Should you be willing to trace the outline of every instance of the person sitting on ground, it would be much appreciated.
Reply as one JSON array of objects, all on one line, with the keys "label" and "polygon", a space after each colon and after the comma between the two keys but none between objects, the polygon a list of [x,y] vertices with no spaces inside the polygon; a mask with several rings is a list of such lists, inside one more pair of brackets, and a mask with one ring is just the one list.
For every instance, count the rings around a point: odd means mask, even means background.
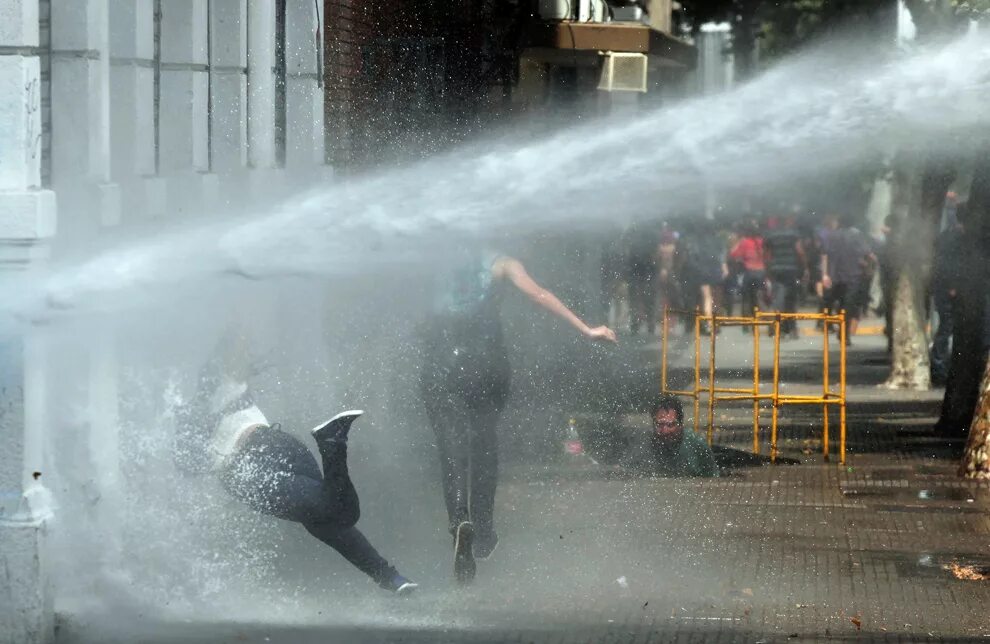
[{"label": "person sitting on ground", "polygon": [[680,400],[672,394],[661,394],[651,407],[652,432],[640,432],[632,439],[619,459],[619,471],[630,475],[672,477],[717,477],[718,473],[712,450],[705,440],[693,431],[686,431],[683,422],[683,410]]},{"label": "person sitting on ground", "polygon": [[402,575],[384,559],[355,526],[360,516],[359,500],[349,475],[347,464],[348,432],[353,421],[364,412],[357,410],[342,412],[311,430],[324,464],[322,470],[309,450],[300,440],[268,421],[250,395],[244,356],[232,334],[221,345],[220,351],[203,369],[198,390],[191,400],[176,411],[174,455],[176,466],[187,473],[213,473],[230,495],[256,512],[299,523],[312,535],[335,550],[384,589],[404,596],[419,587]]}]

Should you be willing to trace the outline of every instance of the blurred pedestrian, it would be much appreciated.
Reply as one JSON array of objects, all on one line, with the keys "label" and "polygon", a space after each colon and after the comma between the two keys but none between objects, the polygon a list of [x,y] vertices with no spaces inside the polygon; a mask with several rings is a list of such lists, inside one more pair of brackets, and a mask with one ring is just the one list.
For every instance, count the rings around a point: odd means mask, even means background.
[{"label": "blurred pedestrian", "polygon": [[860,318],[868,304],[870,272],[876,263],[876,257],[866,235],[854,226],[851,218],[847,216],[842,218],[839,228],[828,236],[823,256],[823,285],[828,291],[826,306],[831,312],[846,311],[846,343],[851,345],[851,336],[855,335]]},{"label": "blurred pedestrian", "polygon": [[627,254],[627,279],[629,294],[630,316],[630,331],[634,335],[644,328],[647,334],[652,333],[656,320],[655,312],[657,293],[657,266],[656,257],[657,237],[651,227],[641,222],[631,226],[626,235],[624,244]]},{"label": "blurred pedestrian", "polygon": [[611,328],[629,330],[630,320],[629,291],[626,267],[626,255],[623,242],[623,236],[615,233],[604,246],[602,256],[601,293],[604,316]]},{"label": "blurred pedestrian", "polygon": [[936,240],[935,247],[932,280],[932,293],[938,321],[932,344],[930,359],[932,382],[936,385],[944,385],[947,379],[951,362],[950,348],[953,329],[953,315],[954,303],[965,266],[963,262],[963,242],[965,234],[966,211],[964,206],[956,206],[952,226],[941,233]]},{"label": "blurred pedestrian", "polygon": [[[724,305],[724,283],[729,273],[727,264],[725,243],[718,233],[716,225],[712,221],[704,220],[696,223],[691,240],[685,246],[686,263],[692,276],[692,283],[699,296],[700,310],[706,318],[710,317],[717,311],[721,316]],[[710,332],[708,322],[703,322],[701,328],[703,335]]]},{"label": "blurred pedestrian", "polygon": [[[772,311],[791,314],[796,313],[801,280],[807,278],[807,263],[803,244],[796,227],[796,218],[787,216],[781,225],[768,231],[764,238],[764,250],[768,273],[772,286]],[[797,337],[797,328],[795,319],[784,319],[781,323],[781,334],[792,337]]]},{"label": "blurred pedestrian", "polygon": [[[728,255],[739,262],[743,270],[741,290],[742,316],[752,316],[755,310],[759,308],[760,296],[765,287],[766,277],[766,268],[763,249],[763,240],[758,230],[752,223],[748,222],[743,225],[740,231],[740,238]],[[742,332],[748,332],[748,328],[744,326]]]},{"label": "blurred pedestrian", "polygon": [[[831,299],[830,287],[826,282],[825,258],[829,241],[837,232],[839,228],[839,216],[831,214],[824,217],[822,225],[815,230],[818,254],[817,273],[818,279],[815,284],[815,292],[819,302],[818,310],[828,310],[828,306]],[[823,322],[818,322],[818,328],[823,328]]]},{"label": "blurred pedestrian", "polygon": [[659,242],[656,249],[657,283],[657,310],[661,316],[666,308],[677,309],[682,307],[680,274],[679,276],[680,262],[678,240],[678,235],[666,224],[661,233]]},{"label": "blurred pedestrian", "polygon": [[730,251],[737,245],[741,238],[737,226],[727,229],[723,244],[723,250],[726,269],[723,281],[724,305],[724,315],[731,317],[734,311],[736,301],[740,296],[741,289],[740,284],[743,271],[742,263],[730,255]]}]

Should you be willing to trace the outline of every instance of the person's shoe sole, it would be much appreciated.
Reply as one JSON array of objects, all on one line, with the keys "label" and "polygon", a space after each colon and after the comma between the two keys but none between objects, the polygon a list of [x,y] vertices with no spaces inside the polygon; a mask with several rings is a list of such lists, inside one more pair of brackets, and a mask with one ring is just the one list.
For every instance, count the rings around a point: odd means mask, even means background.
[{"label": "person's shoe sole", "polygon": [[458,525],[455,533],[454,556],[454,566],[455,578],[458,583],[465,584],[470,583],[475,578],[476,566],[473,553],[473,525],[469,522],[463,522]]},{"label": "person's shoe sole", "polygon": [[345,425],[345,433],[349,430],[349,426],[357,418],[364,414],[363,410],[347,410],[336,415],[327,421],[317,426],[311,430],[311,433],[316,440],[319,440],[328,434],[334,434],[343,425]]},{"label": "person's shoe sole", "polygon": [[395,594],[399,596],[407,596],[411,594],[419,587],[417,583],[411,582],[404,583],[395,590]]}]

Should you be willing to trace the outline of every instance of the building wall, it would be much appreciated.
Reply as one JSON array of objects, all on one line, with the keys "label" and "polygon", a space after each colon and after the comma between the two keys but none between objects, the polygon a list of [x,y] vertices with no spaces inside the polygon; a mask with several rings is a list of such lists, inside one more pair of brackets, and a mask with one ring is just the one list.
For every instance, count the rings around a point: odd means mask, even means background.
[{"label": "building wall", "polygon": [[376,25],[388,20],[387,14],[381,14],[377,5],[386,3],[369,3],[358,0],[325,0],[324,7],[327,38],[325,49],[326,53],[326,67],[324,72],[326,99],[325,108],[326,138],[330,161],[345,166],[360,157],[362,152],[360,140],[354,134],[360,123],[364,111],[362,95],[366,90],[361,78],[363,66],[362,60],[364,48],[374,37]]},{"label": "building wall", "polygon": [[[33,269],[119,227],[145,226],[151,236],[156,221],[169,222],[177,218],[207,218],[224,211],[264,207],[298,188],[329,180],[331,173],[324,154],[322,69],[323,7],[300,0],[0,0],[0,270]],[[91,448],[78,459],[88,460],[99,494],[112,494],[117,470],[119,361],[111,331],[59,358],[68,370],[50,370],[45,345],[31,331],[5,335],[0,329],[0,446],[0,566],[9,573],[0,591],[0,641],[47,642],[54,638],[53,596],[46,549],[47,518],[42,504],[50,429],[46,393],[56,378],[81,383],[92,420],[75,439]]]},{"label": "building wall", "polygon": [[[4,331],[0,333],[0,484],[0,567],[4,572],[0,593],[0,641],[23,642],[48,642],[54,638],[53,604],[47,553],[47,525],[45,509],[36,495],[43,489],[33,472],[45,472],[39,427],[43,426],[36,401],[44,392],[38,381],[37,363],[26,360],[33,352],[32,339]],[[43,127],[43,98],[39,3],[35,0],[5,0],[0,3],[0,272],[27,270],[44,261],[48,251],[48,241],[55,232],[55,193],[42,187]]]},{"label": "building wall", "polygon": [[507,86],[515,72],[515,46],[524,4],[464,0],[446,1],[436,0],[324,0],[326,32],[326,112],[328,156],[338,168],[356,170],[427,156],[479,132],[486,124],[505,116],[509,107]]}]

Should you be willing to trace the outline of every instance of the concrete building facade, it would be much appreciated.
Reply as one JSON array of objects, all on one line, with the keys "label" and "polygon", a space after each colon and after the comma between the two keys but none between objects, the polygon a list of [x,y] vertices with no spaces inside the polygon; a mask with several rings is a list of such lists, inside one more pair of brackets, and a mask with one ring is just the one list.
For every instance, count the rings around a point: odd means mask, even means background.
[{"label": "concrete building facade", "polygon": [[[278,198],[291,190],[329,180],[332,174],[324,154],[323,3],[303,0],[0,0],[0,265],[4,271],[43,271],[48,259],[118,227],[150,226],[182,217],[205,217]],[[46,491],[46,392],[45,347],[28,331],[0,337],[0,447],[0,568],[7,572],[0,590],[0,642],[51,642],[54,637],[54,600],[46,550],[51,508]],[[92,420],[81,443],[95,447],[88,456],[109,485],[114,479],[116,432],[116,367],[113,338],[107,335],[80,349]]]}]

